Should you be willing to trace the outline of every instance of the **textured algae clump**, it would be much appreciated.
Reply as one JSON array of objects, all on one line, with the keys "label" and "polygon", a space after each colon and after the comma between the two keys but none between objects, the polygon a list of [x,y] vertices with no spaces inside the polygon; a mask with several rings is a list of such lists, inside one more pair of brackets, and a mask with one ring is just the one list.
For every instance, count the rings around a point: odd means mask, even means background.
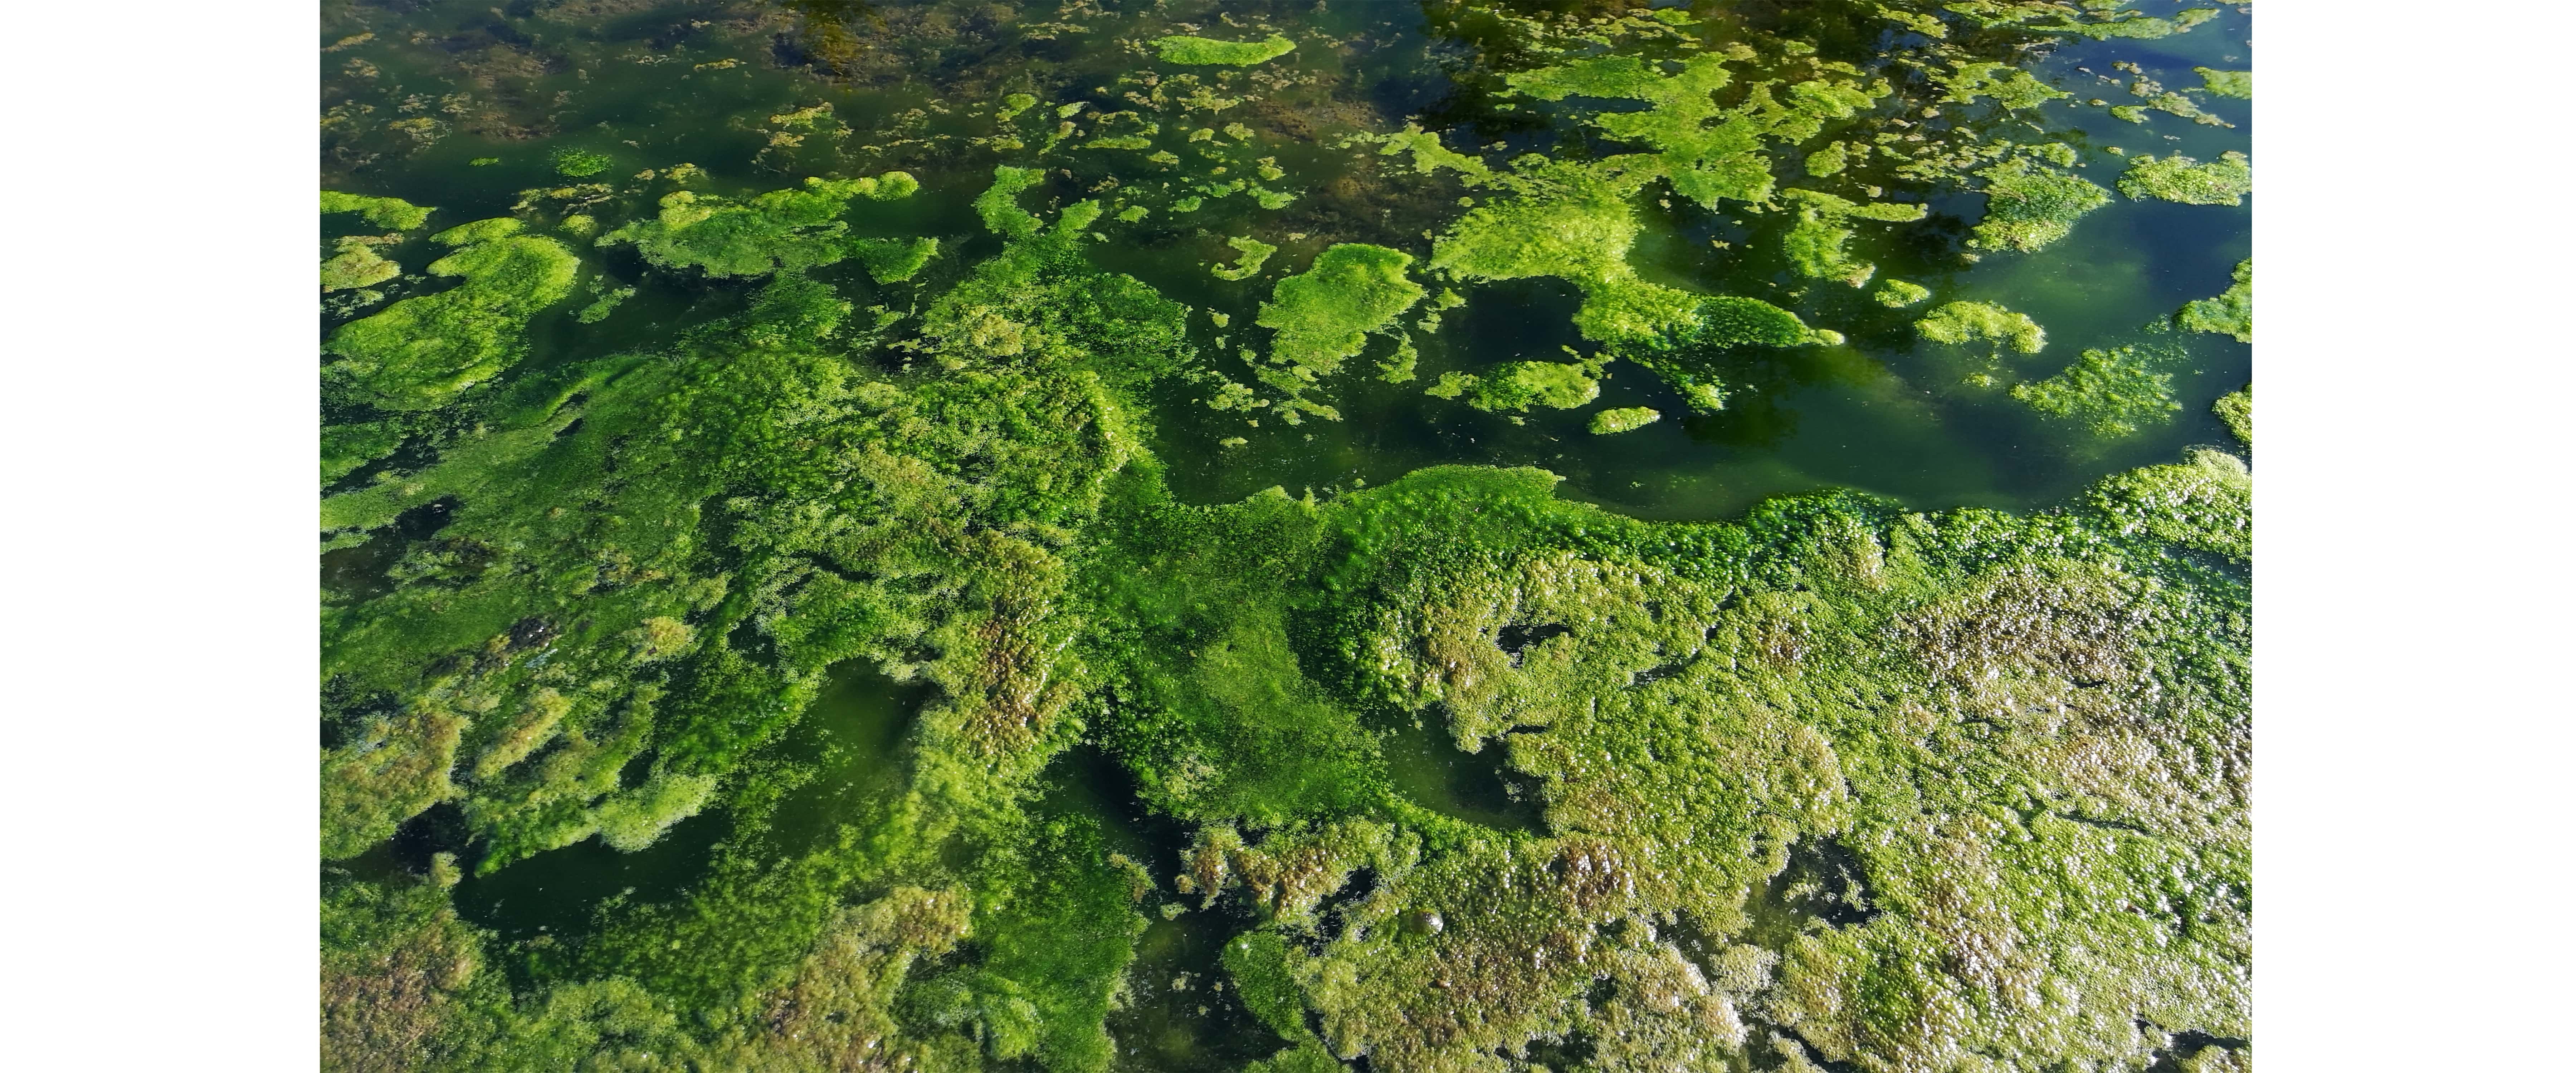
[{"label": "textured algae clump", "polygon": [[397,231],[414,230],[424,225],[434,209],[413,205],[399,198],[365,196],[325,190],[320,192],[320,212],[325,215],[337,213],[359,213],[370,225]]},{"label": "textured algae clump", "polygon": [[2171,375],[2155,371],[2152,357],[2131,346],[2087,350],[2065,370],[2044,380],[2012,386],[2010,395],[2041,413],[2080,424],[2099,437],[2131,436],[2146,424],[2164,422],[2182,408],[2174,396]]},{"label": "textured algae clump", "polygon": [[323,350],[339,359],[326,369],[326,374],[364,400],[389,409],[416,410],[439,406],[466,388],[514,364],[527,350],[520,334],[537,312],[570,295],[579,263],[574,254],[553,239],[522,234],[519,220],[499,218],[464,225],[433,236],[433,241],[456,249],[428,266],[430,275],[461,278],[461,284],[449,290],[399,301],[372,316],[344,325],[328,339]]},{"label": "textured algae clump", "polygon": [[1337,371],[1345,360],[1362,352],[1368,333],[1385,330],[1428,293],[1406,273],[1414,258],[1399,251],[1366,244],[1344,243],[1325,249],[1308,271],[1279,280],[1270,299],[1262,304],[1254,323],[1275,330],[1267,359],[1291,390],[1308,387]]},{"label": "textured algae clump", "polygon": [[[747,277],[834,264],[857,252],[864,241],[851,238],[845,217],[854,199],[884,201],[907,197],[919,187],[911,175],[897,171],[876,177],[845,180],[808,179],[804,188],[770,192],[743,203],[681,189],[662,197],[657,217],[632,223],[601,236],[600,245],[632,243],[648,262],[667,269],[695,268],[712,277]],[[893,258],[899,264],[908,254]]]},{"label": "textured algae clump", "polygon": [[1278,247],[1247,236],[1238,236],[1227,239],[1227,245],[1238,252],[1237,262],[1231,266],[1217,266],[1211,270],[1216,278],[1229,281],[1241,281],[1258,274],[1271,255],[1277,252]]},{"label": "textured algae clump", "polygon": [[1592,370],[1581,364],[1524,361],[1508,363],[1480,376],[1455,372],[1447,373],[1425,394],[1452,399],[1463,397],[1472,407],[1490,412],[1523,412],[1534,406],[1570,410],[1597,399],[1599,387]]},{"label": "textured algae clump", "polygon": [[2090,181],[2068,173],[2033,166],[2029,161],[2017,158],[1977,172],[1988,198],[1985,217],[1974,229],[1970,245],[1984,249],[2009,249],[2027,252],[2039,250],[2066,236],[2082,216],[2109,203],[2109,193]]},{"label": "textured algae clump", "polygon": [[2250,385],[2217,399],[2212,410],[2240,442],[2251,448],[2253,435],[2251,389]]},{"label": "textured algae clump", "polygon": [[1588,427],[1590,432],[1596,435],[1618,434],[1637,429],[1660,420],[1662,415],[1656,410],[1646,407],[1628,407],[1602,410],[1593,415]]},{"label": "textured algae clump", "polygon": [[2199,164],[2178,153],[2160,159],[2150,155],[2133,156],[2127,170],[2118,181],[2119,191],[2133,199],[2153,198],[2193,205],[2240,205],[2251,190],[2250,159],[2242,153],[2230,151],[2208,164]]},{"label": "textured algae clump", "polygon": [[2243,100],[2251,100],[2251,71],[2227,71],[2195,66],[2194,71],[2202,77],[2206,91],[2215,95]]},{"label": "textured algae clump", "polygon": [[2185,305],[2176,315],[2177,324],[2185,330],[2228,335],[2243,343],[2251,343],[2251,258],[2237,264],[2232,274],[2233,283],[2225,292],[2213,298],[2195,300]]},{"label": "textured algae clump", "polygon": [[1275,34],[1261,41],[1232,42],[1182,35],[1166,36],[1153,41],[1160,59],[1166,62],[1188,65],[1254,66],[1282,56],[1296,49],[1295,43],[1286,37]]},{"label": "textured algae clump", "polygon": [[1993,341],[2024,354],[2038,353],[2045,344],[2045,331],[2028,316],[1992,303],[1960,301],[1938,307],[1917,321],[1915,330],[1925,339],[1951,345],[1967,345],[1977,341]]},{"label": "textured algae clump", "polygon": [[1891,278],[1884,281],[1872,297],[1881,305],[1891,309],[1910,307],[1930,297],[1932,293],[1929,288],[1907,281]]}]

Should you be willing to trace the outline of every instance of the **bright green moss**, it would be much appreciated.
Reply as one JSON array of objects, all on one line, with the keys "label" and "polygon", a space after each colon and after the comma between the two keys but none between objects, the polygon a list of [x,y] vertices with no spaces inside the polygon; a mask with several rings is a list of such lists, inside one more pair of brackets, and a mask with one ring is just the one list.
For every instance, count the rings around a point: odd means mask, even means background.
[{"label": "bright green moss", "polygon": [[604,292],[595,300],[576,313],[575,318],[579,323],[592,324],[606,319],[621,304],[637,292],[634,287],[621,287]]},{"label": "bright green moss", "polygon": [[369,462],[391,453],[406,437],[406,429],[401,421],[390,420],[326,427],[321,431],[320,478],[325,483],[335,480]]},{"label": "bright green moss", "polygon": [[2195,66],[2194,71],[2202,77],[2206,91],[2218,96],[2247,100],[2251,99],[2251,71],[2227,71]]},{"label": "bright green moss", "polygon": [[1668,73],[1634,56],[1600,56],[1505,77],[1512,89],[1546,102],[1577,96],[1644,101],[1650,106],[1642,111],[1601,111],[1585,120],[1610,136],[1647,145],[1655,151],[1655,168],[1680,195],[1711,209],[1722,199],[1759,202],[1769,197],[1773,184],[1763,146],[1766,141],[1797,143],[1816,137],[1827,121],[1851,118],[1889,91],[1883,83],[1867,88],[1848,81],[1820,79],[1796,83],[1780,94],[1767,82],[1751,86],[1743,103],[1728,109],[1717,105],[1712,94],[1733,82],[1721,54],[1701,54],[1682,61],[1678,71]]},{"label": "bright green moss", "polygon": [[1595,435],[1606,435],[1622,433],[1640,428],[1660,420],[1662,415],[1657,411],[1647,407],[1628,407],[1602,410],[1594,414],[1588,426],[1590,432]]},{"label": "bright green moss", "polygon": [[2155,359],[2135,348],[2125,346],[2109,349],[2087,349],[2066,369],[2046,380],[2014,385],[2009,394],[2040,413],[2082,425],[2095,435],[2105,437],[2134,435],[2144,425],[2166,421],[2182,407],[2174,397],[2171,374],[2154,371]]},{"label": "bright green moss", "polygon": [[397,231],[409,231],[423,226],[434,209],[416,206],[398,198],[365,196],[325,190],[320,193],[320,212],[325,215],[337,213],[360,213],[371,226]]},{"label": "bright green moss", "polygon": [[569,178],[586,178],[603,172],[615,164],[612,159],[604,155],[580,149],[567,147],[555,151],[551,159],[557,174]]},{"label": "bright green moss", "polygon": [[2024,354],[2033,354],[2041,351],[2045,342],[2045,331],[2028,316],[1991,303],[1960,301],[1937,307],[1915,322],[1916,331],[1925,339],[1949,345],[1964,346],[1980,341],[1992,341]]},{"label": "bright green moss", "polygon": [[2232,274],[2233,284],[2217,297],[2191,301],[2176,314],[2176,324],[2186,330],[2228,335],[2243,343],[2251,343],[2251,258],[2237,265]]},{"label": "bright green moss", "polygon": [[320,267],[321,290],[328,292],[367,287],[393,279],[401,274],[400,266],[377,253],[371,243],[355,240],[345,240],[340,243],[334,256],[324,260]]},{"label": "bright green moss", "polygon": [[1873,294],[1873,298],[1881,305],[1891,309],[1910,307],[1930,297],[1931,293],[1929,288],[1907,281],[1890,278],[1882,282],[1880,286]]},{"label": "bright green moss", "polygon": [[846,215],[853,199],[890,200],[906,197],[918,188],[918,182],[904,172],[889,172],[877,177],[846,180],[807,179],[804,189],[776,190],[743,203],[681,189],[661,198],[658,216],[615,229],[598,240],[601,245],[632,243],[649,263],[668,269],[696,268],[711,277],[748,277],[835,264],[855,252]]},{"label": "bright green moss", "polygon": [[1036,106],[1039,102],[1035,96],[1025,93],[1012,93],[1005,96],[995,113],[996,119],[1006,122]]},{"label": "bright green moss", "polygon": [[1849,161],[1849,154],[1845,143],[1833,142],[1807,156],[1804,167],[1810,177],[1822,178],[1838,174],[1845,170]]},{"label": "bright green moss", "polygon": [[2133,199],[2153,198],[2193,205],[2240,205],[2251,189],[2250,159],[2240,152],[2228,151],[2215,161],[2200,165],[2177,152],[2160,159],[2148,154],[2132,157],[2127,170],[2118,181],[2119,191]]},{"label": "bright green moss", "polygon": [[1414,258],[1399,251],[1365,244],[1343,243],[1326,249],[1307,272],[1283,278],[1260,308],[1255,323],[1275,330],[1267,358],[1293,389],[1312,386],[1338,370],[1342,362],[1362,351],[1367,333],[1385,330],[1428,293],[1406,273]]},{"label": "bright green moss", "polygon": [[2053,100],[2064,99],[2072,95],[2041,82],[2027,71],[2004,63],[1991,61],[1957,61],[1951,74],[1937,78],[1947,92],[1942,100],[1958,103],[1971,103],[1983,97],[1991,97],[2004,107],[2017,110],[2034,108]]},{"label": "bright green moss", "polygon": [[517,219],[495,218],[442,232],[432,240],[457,249],[427,266],[431,276],[462,277],[463,283],[450,289],[397,302],[378,313],[340,327],[324,345],[324,352],[340,359],[326,369],[327,377],[359,398],[388,409],[413,410],[432,408],[516,362],[526,351],[520,334],[534,314],[570,295],[579,261],[554,239],[520,234]]},{"label": "bright green moss", "polygon": [[1874,265],[1850,256],[1844,248],[1854,233],[1848,222],[1856,218],[1890,222],[1911,222],[1921,219],[1927,212],[1925,206],[1914,204],[1857,204],[1830,194],[1794,188],[1782,191],[1783,196],[1797,205],[1797,219],[1782,241],[1793,268],[1803,276],[1836,280],[1855,287],[1863,286],[1876,270]]},{"label": "bright green moss", "polygon": [[1258,274],[1269,257],[1277,251],[1278,247],[1247,236],[1230,237],[1226,243],[1239,253],[1235,265],[1214,267],[1212,271],[1216,278],[1229,281],[1241,281]]},{"label": "bright green moss", "polygon": [[2213,406],[2213,411],[2240,442],[2250,448],[2252,443],[2251,389],[2249,385],[2219,398]]},{"label": "bright green moss", "polygon": [[1003,165],[995,167],[993,184],[975,199],[973,207],[988,230],[1008,238],[1019,239],[1035,234],[1041,225],[1038,219],[1019,205],[1017,196],[1044,181],[1044,171]]},{"label": "bright green moss", "polygon": [[1442,143],[1438,134],[1424,131],[1417,122],[1408,122],[1403,131],[1376,137],[1383,145],[1380,156],[1411,155],[1414,170],[1421,174],[1432,174],[1443,167],[1458,172],[1463,180],[1471,186],[1491,177],[1492,170],[1481,158],[1447,149]]},{"label": "bright green moss", "polygon": [[939,240],[933,236],[910,239],[858,239],[853,244],[853,251],[872,279],[882,285],[909,280],[918,274],[938,252]]},{"label": "bright green moss", "polygon": [[2126,122],[2142,124],[2148,122],[2147,107],[2134,105],[2111,106],[2107,111],[2112,117]]},{"label": "bright green moss", "polygon": [[1188,65],[1254,66],[1282,56],[1296,49],[1295,42],[1283,36],[1274,34],[1262,41],[1230,42],[1190,36],[1174,35],[1156,39],[1149,43],[1157,48],[1159,59],[1165,62]]},{"label": "bright green moss", "polygon": [[1976,226],[1969,244],[1980,249],[2034,252],[2066,236],[2082,216],[2110,202],[2108,193],[2096,184],[2068,173],[2033,167],[2027,160],[2016,158],[1979,171],[1988,200],[1984,219]]},{"label": "bright green moss", "polygon": [[1580,364],[1523,361],[1504,364],[1481,376],[1448,372],[1430,393],[1446,398],[1464,397],[1470,406],[1490,412],[1523,412],[1534,406],[1569,410],[1587,404],[1598,397],[1599,387],[1591,369]]},{"label": "bright green moss", "polygon": [[1291,1041],[1306,1037],[1302,996],[1288,968],[1288,953],[1284,939],[1275,931],[1261,930],[1241,935],[1226,944],[1221,959],[1241,1001],[1261,1022]]}]

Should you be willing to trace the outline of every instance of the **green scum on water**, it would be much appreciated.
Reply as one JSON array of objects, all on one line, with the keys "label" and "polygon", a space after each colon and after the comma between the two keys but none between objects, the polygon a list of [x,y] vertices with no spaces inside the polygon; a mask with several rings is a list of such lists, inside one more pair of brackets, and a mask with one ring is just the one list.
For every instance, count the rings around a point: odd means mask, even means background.
[{"label": "green scum on water", "polygon": [[2234,7],[2027,0],[1723,3],[759,0],[365,4],[323,4],[320,247],[320,1046],[330,1070],[1467,1071],[2250,1069],[2250,17]]}]

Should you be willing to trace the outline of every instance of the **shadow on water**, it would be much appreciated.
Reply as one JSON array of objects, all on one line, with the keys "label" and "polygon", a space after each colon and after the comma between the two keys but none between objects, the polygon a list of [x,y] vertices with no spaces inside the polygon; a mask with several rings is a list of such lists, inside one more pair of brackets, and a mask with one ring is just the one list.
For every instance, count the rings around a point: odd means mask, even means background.
[{"label": "shadow on water", "polygon": [[1490,743],[1474,755],[1460,750],[1434,716],[1412,719],[1394,718],[1382,726],[1381,737],[1390,775],[1399,790],[1415,803],[1438,813],[1499,830],[1545,834],[1544,803],[1538,782],[1507,766],[1507,750],[1502,743]]},{"label": "shadow on water", "polygon": [[509,940],[530,938],[541,934],[562,937],[587,934],[601,908],[614,904],[663,902],[677,897],[706,873],[721,839],[733,826],[729,816],[712,810],[674,824],[655,844],[634,853],[619,852],[596,837],[515,862],[488,875],[468,875],[453,891],[458,915]]},{"label": "shadow on water", "polygon": [[870,801],[900,786],[906,754],[905,739],[933,689],[927,682],[899,683],[885,676],[871,661],[853,658],[831,667],[826,685],[779,747],[787,760],[814,767],[811,780],[784,795],[770,815],[767,837],[779,848],[794,854],[809,851],[836,835],[842,824],[860,817]]},{"label": "shadow on water", "polygon": [[1255,1018],[1238,998],[1220,960],[1224,945],[1253,922],[1220,906],[1154,922],[1136,945],[1136,960],[1130,968],[1127,1006],[1111,1013],[1108,1024],[1119,1050],[1114,1068],[1161,1073],[1218,1073],[1269,1056],[1287,1042]]},{"label": "shadow on water", "polygon": [[[1226,900],[1209,909],[1196,909],[1196,899],[1174,897],[1169,903],[1189,908],[1166,920],[1151,899],[1145,909],[1152,922],[1137,944],[1128,974],[1126,1003],[1110,1013],[1107,1024],[1117,1048],[1114,1069],[1190,1073],[1233,1070],[1275,1052],[1284,1042],[1251,1015],[1234,993],[1220,959],[1225,943],[1256,923]],[[1152,812],[1139,797],[1131,774],[1104,750],[1087,743],[1068,749],[1049,769],[1037,811],[1042,815],[1087,818],[1098,823],[1106,848],[1142,863],[1153,877],[1157,893],[1168,897],[1191,835],[1186,824]]]},{"label": "shadow on water", "polygon": [[[734,818],[719,809],[678,822],[651,846],[633,853],[619,852],[595,837],[510,864],[488,875],[467,877],[454,890],[460,915],[511,940],[543,934],[566,937],[587,933],[602,909],[615,905],[666,902],[679,896],[707,874],[723,838],[738,831]],[[900,772],[900,744],[926,688],[892,683],[865,660],[850,660],[831,668],[827,685],[781,747],[788,759],[814,765],[814,778],[788,793],[771,813],[768,836],[789,850],[807,849],[832,835],[872,797],[897,785]],[[435,815],[423,816],[423,833],[397,835],[397,853],[409,841],[463,844],[462,830],[439,835]]]}]

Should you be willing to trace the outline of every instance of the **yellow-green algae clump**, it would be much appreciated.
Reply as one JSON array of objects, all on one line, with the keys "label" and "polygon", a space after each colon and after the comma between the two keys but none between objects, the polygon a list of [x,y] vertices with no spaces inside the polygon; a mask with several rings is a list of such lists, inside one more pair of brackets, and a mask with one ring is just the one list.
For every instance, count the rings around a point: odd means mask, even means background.
[{"label": "yellow-green algae clump", "polygon": [[2176,325],[2186,330],[2228,335],[2243,343],[2251,343],[2251,258],[2236,265],[2232,273],[2232,285],[2218,296],[2187,303],[2176,315]]},{"label": "yellow-green algae clump", "polygon": [[2047,379],[2013,386],[2009,395],[2043,414],[2080,424],[2099,437],[2131,436],[2146,424],[2164,422],[2183,407],[2173,396],[2172,376],[2155,370],[2155,357],[2133,346],[2086,350],[2065,369]]},{"label": "yellow-green algae clump", "polygon": [[[746,277],[833,264],[870,246],[870,240],[854,239],[845,218],[853,199],[887,201],[910,196],[920,185],[910,174],[896,171],[873,177],[844,180],[808,179],[804,187],[765,193],[745,203],[680,189],[662,197],[658,216],[626,225],[600,237],[600,246],[631,242],[648,262],[667,269],[695,268],[712,277]],[[902,266],[911,260],[911,247],[899,254],[869,252],[870,264],[908,277]]]},{"label": "yellow-green algae clump", "polygon": [[2134,157],[2117,184],[2122,193],[2133,199],[2153,198],[2192,205],[2240,205],[2251,190],[2250,158],[2240,152],[2228,151],[2217,160],[2202,165],[2178,153],[2160,159],[2149,154]]},{"label": "yellow-green algae clump", "polygon": [[1606,409],[1595,413],[1589,423],[1588,430],[1595,435],[1606,435],[1622,433],[1640,428],[1660,420],[1662,415],[1654,409],[1642,406]]},{"label": "yellow-green algae clump", "polygon": [[2045,345],[2045,330],[2028,316],[1988,302],[1959,301],[1942,305],[1916,321],[1916,330],[1924,339],[1951,345],[1966,345],[1979,341],[1992,341],[2023,354],[2037,354]]},{"label": "yellow-green algae clump", "polygon": [[2213,404],[2213,412],[2240,442],[2251,447],[2253,434],[2251,389],[2250,385],[2221,397]]},{"label": "yellow-green algae clump", "polygon": [[520,335],[534,314],[570,295],[579,262],[571,252],[554,239],[523,234],[517,219],[497,218],[462,225],[432,236],[432,241],[455,250],[428,265],[430,275],[462,278],[458,286],[436,293],[404,299],[371,316],[340,327],[323,348],[339,359],[325,369],[326,378],[363,400],[394,411],[431,408],[515,363],[527,349]]},{"label": "yellow-green algae clump", "polygon": [[2029,160],[2018,157],[1977,172],[1988,200],[1984,219],[1975,227],[1969,244],[1976,248],[2028,252],[2039,250],[2066,236],[2082,216],[2109,203],[2109,194],[2098,185],[2070,173],[2033,165]]},{"label": "yellow-green algae clump", "polygon": [[1275,34],[1259,41],[1232,42],[1185,35],[1166,36],[1151,42],[1158,51],[1158,58],[1166,62],[1187,65],[1251,66],[1261,64],[1293,51],[1297,45],[1287,37]]},{"label": "yellow-green algae clump", "polygon": [[1259,370],[1263,380],[1293,393],[1315,386],[1365,347],[1368,334],[1385,330],[1428,293],[1406,271],[1414,258],[1399,251],[1367,244],[1348,243],[1332,246],[1319,255],[1308,271],[1281,279],[1259,312],[1254,323],[1274,330],[1266,366]]}]

